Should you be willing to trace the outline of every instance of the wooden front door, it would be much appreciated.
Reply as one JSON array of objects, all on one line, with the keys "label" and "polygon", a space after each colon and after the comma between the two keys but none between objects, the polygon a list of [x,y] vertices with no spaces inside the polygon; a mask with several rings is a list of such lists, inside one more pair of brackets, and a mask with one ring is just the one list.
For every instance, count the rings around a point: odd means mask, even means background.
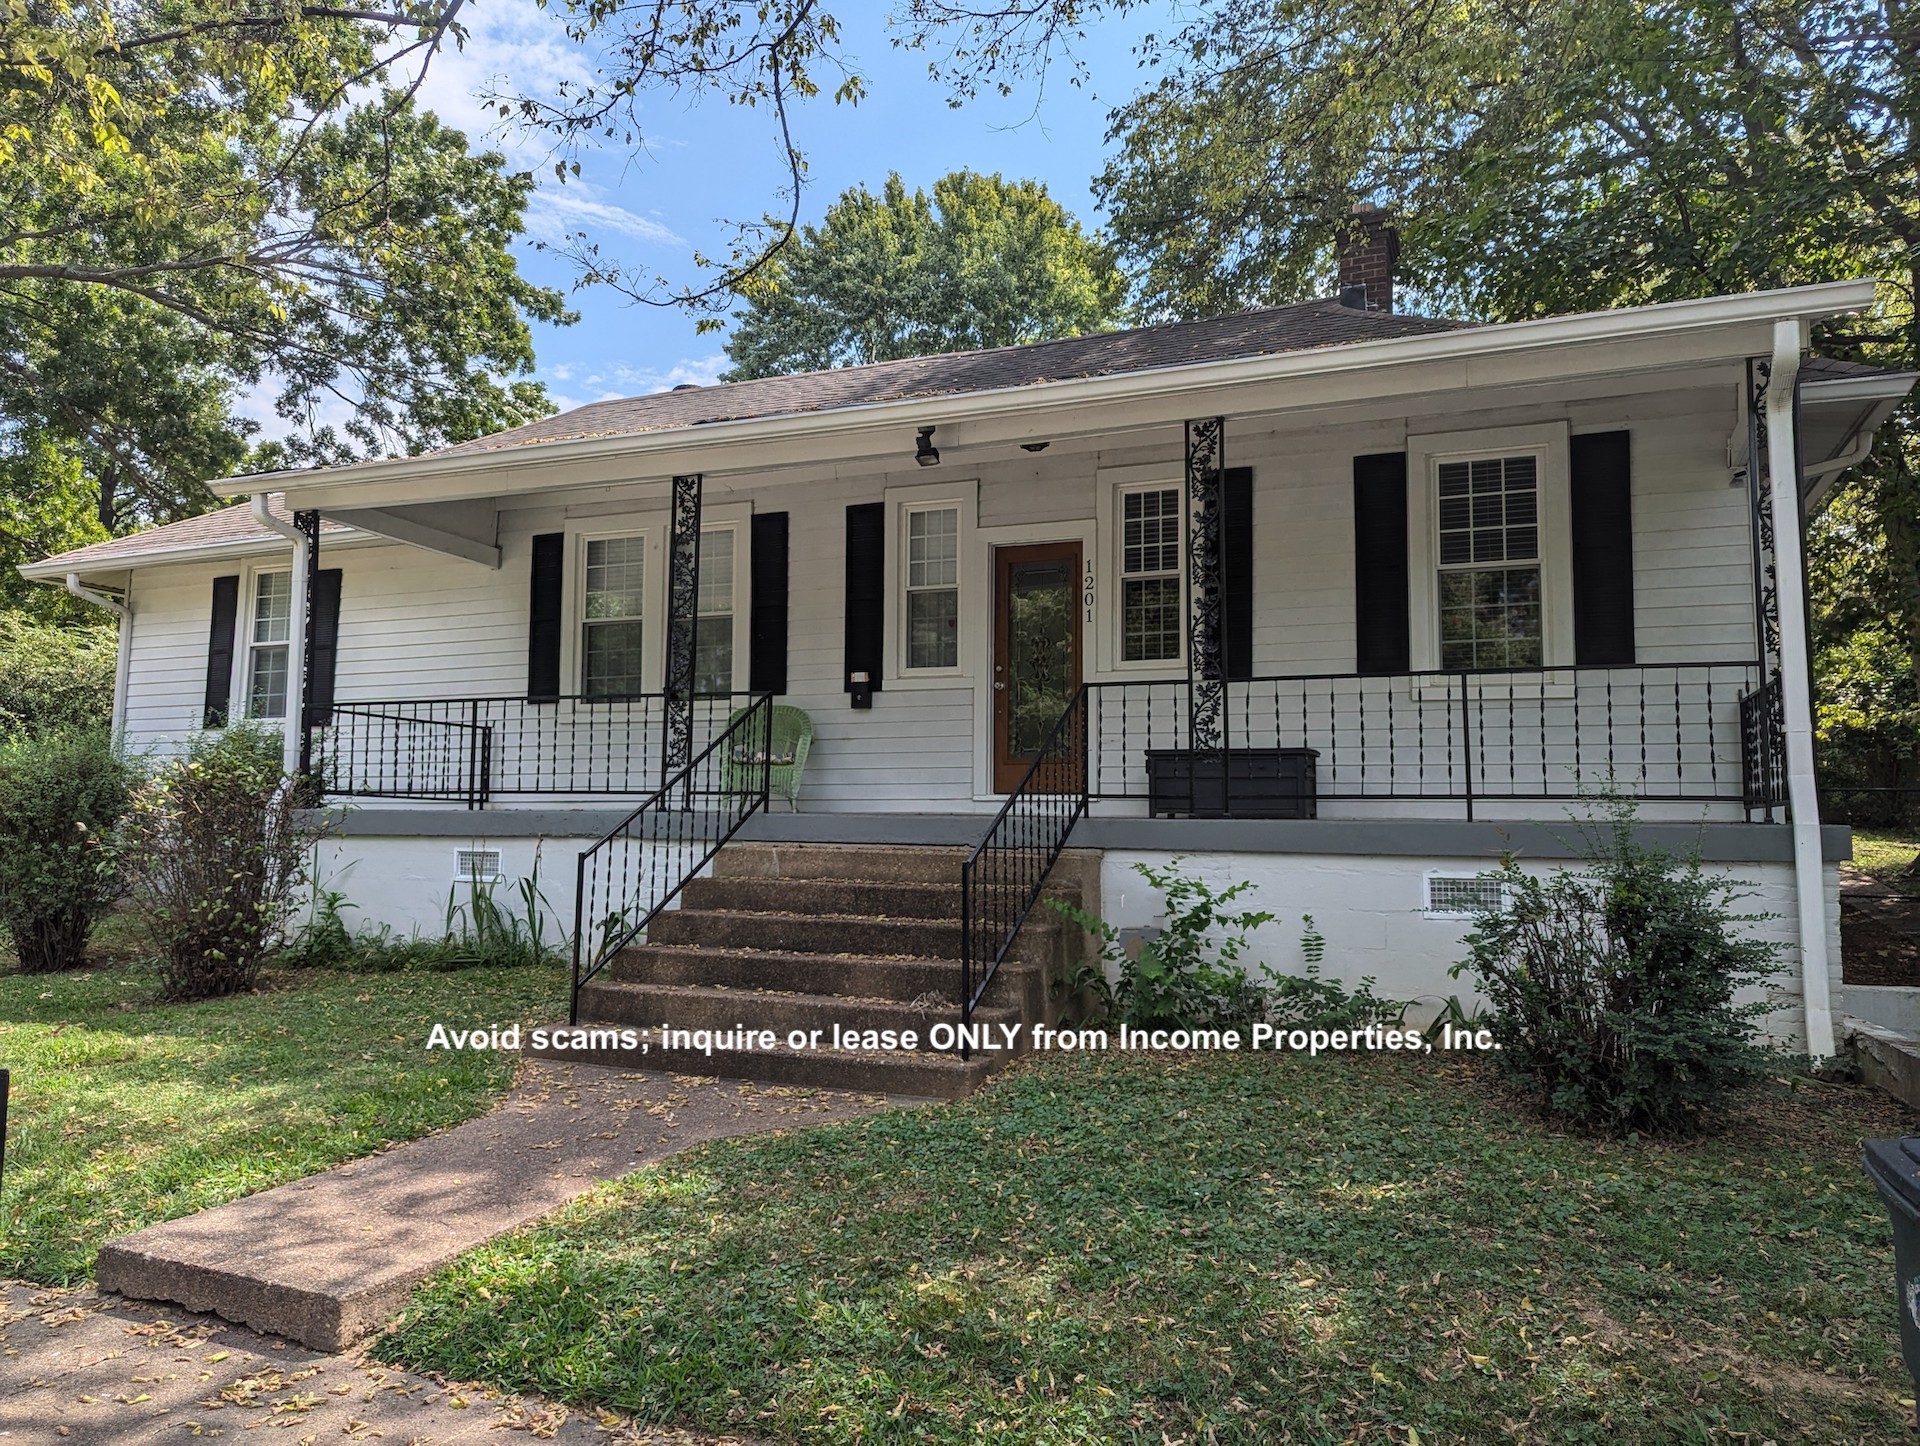
[{"label": "wooden front door", "polygon": [[995,550],[993,690],[994,788],[1007,793],[1017,787],[1084,678],[1080,611],[1081,545],[1076,541],[999,548]]}]

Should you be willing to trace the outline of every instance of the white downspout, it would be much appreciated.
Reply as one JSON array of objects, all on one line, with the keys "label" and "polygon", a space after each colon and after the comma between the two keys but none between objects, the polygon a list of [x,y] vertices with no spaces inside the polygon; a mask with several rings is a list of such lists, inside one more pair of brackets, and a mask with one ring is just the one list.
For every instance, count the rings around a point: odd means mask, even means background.
[{"label": "white downspout", "polygon": [[1814,761],[1804,563],[1794,413],[1797,374],[1805,341],[1805,322],[1781,319],[1775,323],[1772,362],[1767,382],[1765,412],[1785,729],[1786,770],[1795,870],[1798,929],[1808,1053],[1816,1059],[1830,1055],[1834,1049],[1823,856]]},{"label": "white downspout", "polygon": [[132,641],[131,582],[129,578],[126,602],[119,602],[82,584],[78,573],[69,572],[65,580],[65,590],[75,598],[108,611],[118,619],[115,689],[111,718],[111,732],[116,741],[123,739]]},{"label": "white downspout", "polygon": [[283,768],[290,777],[298,770],[300,755],[300,733],[304,723],[301,713],[305,691],[308,542],[305,534],[273,514],[269,506],[269,494],[257,493],[252,496],[253,515],[261,525],[293,542],[289,647],[289,681],[288,714],[283,733]]}]

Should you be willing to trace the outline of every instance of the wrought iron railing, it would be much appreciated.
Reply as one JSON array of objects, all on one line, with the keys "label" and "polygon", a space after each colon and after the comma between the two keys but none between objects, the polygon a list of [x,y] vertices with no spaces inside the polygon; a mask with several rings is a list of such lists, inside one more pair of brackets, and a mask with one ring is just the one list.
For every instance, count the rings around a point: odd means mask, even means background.
[{"label": "wrought iron railing", "polygon": [[1039,747],[1033,761],[961,868],[962,962],[960,992],[963,1056],[969,1055],[972,1016],[1038,900],[1075,824],[1088,813],[1089,688],[1078,689]]},{"label": "wrought iron railing", "polygon": [[1781,677],[1776,672],[1756,687],[1742,693],[1739,703],[1742,752],[1742,803],[1749,816],[1758,811],[1770,822],[1775,810],[1787,803],[1784,694]]},{"label": "wrought iron railing", "polygon": [[577,1022],[580,992],[620,950],[629,946],[753,815],[767,808],[771,771],[773,697],[762,694],[679,770],[612,829],[578,856],[570,1022]]},{"label": "wrought iron railing", "polygon": [[[1607,667],[1570,667],[1364,676],[1349,674],[1278,676],[1234,681],[1226,685],[1220,753],[1313,749],[1314,787],[1319,801],[1456,800],[1471,818],[1476,801],[1570,799],[1606,785],[1643,799],[1691,802],[1740,801],[1745,760],[1742,695],[1759,684],[1759,664],[1737,661]],[[1098,682],[1090,685],[1090,794],[1100,799],[1150,798],[1149,752],[1188,750],[1190,703],[1186,679]],[[1224,770],[1224,788],[1233,788],[1234,770]]]},{"label": "wrought iron railing", "polygon": [[[657,693],[608,698],[569,695],[544,700],[515,696],[341,702],[333,704],[312,726],[313,768],[329,796],[461,801],[474,808],[502,796],[586,797],[633,796],[655,789],[663,779],[668,696]],[[747,695],[700,695],[692,701],[693,745],[696,750],[723,728]]]}]

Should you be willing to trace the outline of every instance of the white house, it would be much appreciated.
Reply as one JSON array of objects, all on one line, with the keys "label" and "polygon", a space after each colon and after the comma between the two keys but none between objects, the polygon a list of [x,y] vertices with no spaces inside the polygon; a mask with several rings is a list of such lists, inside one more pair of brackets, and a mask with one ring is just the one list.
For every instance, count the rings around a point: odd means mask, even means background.
[{"label": "white house", "polygon": [[[1873,284],[1859,281],[1490,326],[1398,315],[1377,281],[1332,299],[1148,329],[607,401],[425,456],[219,482],[229,510],[68,553],[23,570],[122,612],[116,722],[133,748],[162,749],[238,715],[309,718],[287,746],[343,806],[322,870],[368,920],[436,928],[456,879],[539,875],[556,914],[587,934],[585,1019],[703,1019],[716,981],[862,1006],[1010,1007],[992,964],[1037,968],[1019,923],[1063,846],[1082,894],[1120,924],[1150,924],[1156,905],[1129,866],[1182,854],[1215,881],[1249,878],[1280,918],[1259,940],[1275,967],[1296,968],[1301,914],[1329,938],[1328,968],[1402,996],[1444,996],[1484,869],[1506,849],[1541,867],[1580,854],[1579,796],[1605,784],[1639,799],[1646,832],[1752,881],[1796,967],[1776,1028],[1822,1054],[1833,1048],[1839,974],[1836,873],[1849,833],[1821,825],[1813,772],[1802,557],[1804,520],[1915,379],[1807,355],[1809,323],[1872,305]],[[812,729],[795,807],[764,799],[765,769],[793,752],[785,730],[769,745],[764,698],[805,711]],[[863,952],[916,965],[886,986],[820,962]],[[1377,225],[1349,275],[1392,256],[1392,233]],[[733,975],[702,974],[687,957],[730,956]],[[957,929],[962,858],[978,844]]]}]

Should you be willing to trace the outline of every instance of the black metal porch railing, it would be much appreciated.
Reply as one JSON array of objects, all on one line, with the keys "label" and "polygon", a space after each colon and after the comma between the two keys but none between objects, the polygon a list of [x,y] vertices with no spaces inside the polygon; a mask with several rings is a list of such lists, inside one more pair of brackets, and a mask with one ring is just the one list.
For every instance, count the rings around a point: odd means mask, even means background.
[{"label": "black metal porch railing", "polygon": [[578,856],[570,1018],[577,1024],[580,992],[620,950],[632,943],[751,816],[767,808],[771,777],[772,695],[760,695],[684,766],[640,803],[627,817]]},{"label": "black metal porch railing", "polygon": [[[607,698],[573,696],[537,700],[519,696],[339,702],[312,726],[314,771],[329,796],[459,801],[476,808],[499,796],[630,797],[653,790],[662,781],[667,695],[656,693]],[[697,696],[694,701],[694,747],[715,736],[748,695]]]},{"label": "black metal porch railing", "polygon": [[1075,824],[1089,808],[1089,688],[1079,688],[1038,749],[1031,764],[963,865],[961,872],[962,963],[960,993],[962,1057],[971,1056],[970,1029],[974,1012],[1036,903]]},{"label": "black metal porch railing", "polygon": [[[1760,685],[1760,664],[1737,661],[1607,667],[1567,667],[1367,676],[1348,674],[1276,676],[1234,681],[1226,686],[1223,753],[1312,748],[1317,798],[1353,804],[1406,800],[1454,800],[1472,817],[1476,801],[1573,799],[1608,784],[1643,800],[1741,803],[1750,750],[1769,741],[1746,730],[1743,696]],[[1182,679],[1091,683],[1089,793],[1100,800],[1149,798],[1148,752],[1188,749],[1189,685]]]},{"label": "black metal porch railing", "polygon": [[1740,694],[1740,720],[1742,747],[1742,803],[1749,816],[1758,811],[1770,822],[1774,811],[1787,803],[1785,755],[1784,696],[1781,677],[1776,673],[1762,684]]}]

